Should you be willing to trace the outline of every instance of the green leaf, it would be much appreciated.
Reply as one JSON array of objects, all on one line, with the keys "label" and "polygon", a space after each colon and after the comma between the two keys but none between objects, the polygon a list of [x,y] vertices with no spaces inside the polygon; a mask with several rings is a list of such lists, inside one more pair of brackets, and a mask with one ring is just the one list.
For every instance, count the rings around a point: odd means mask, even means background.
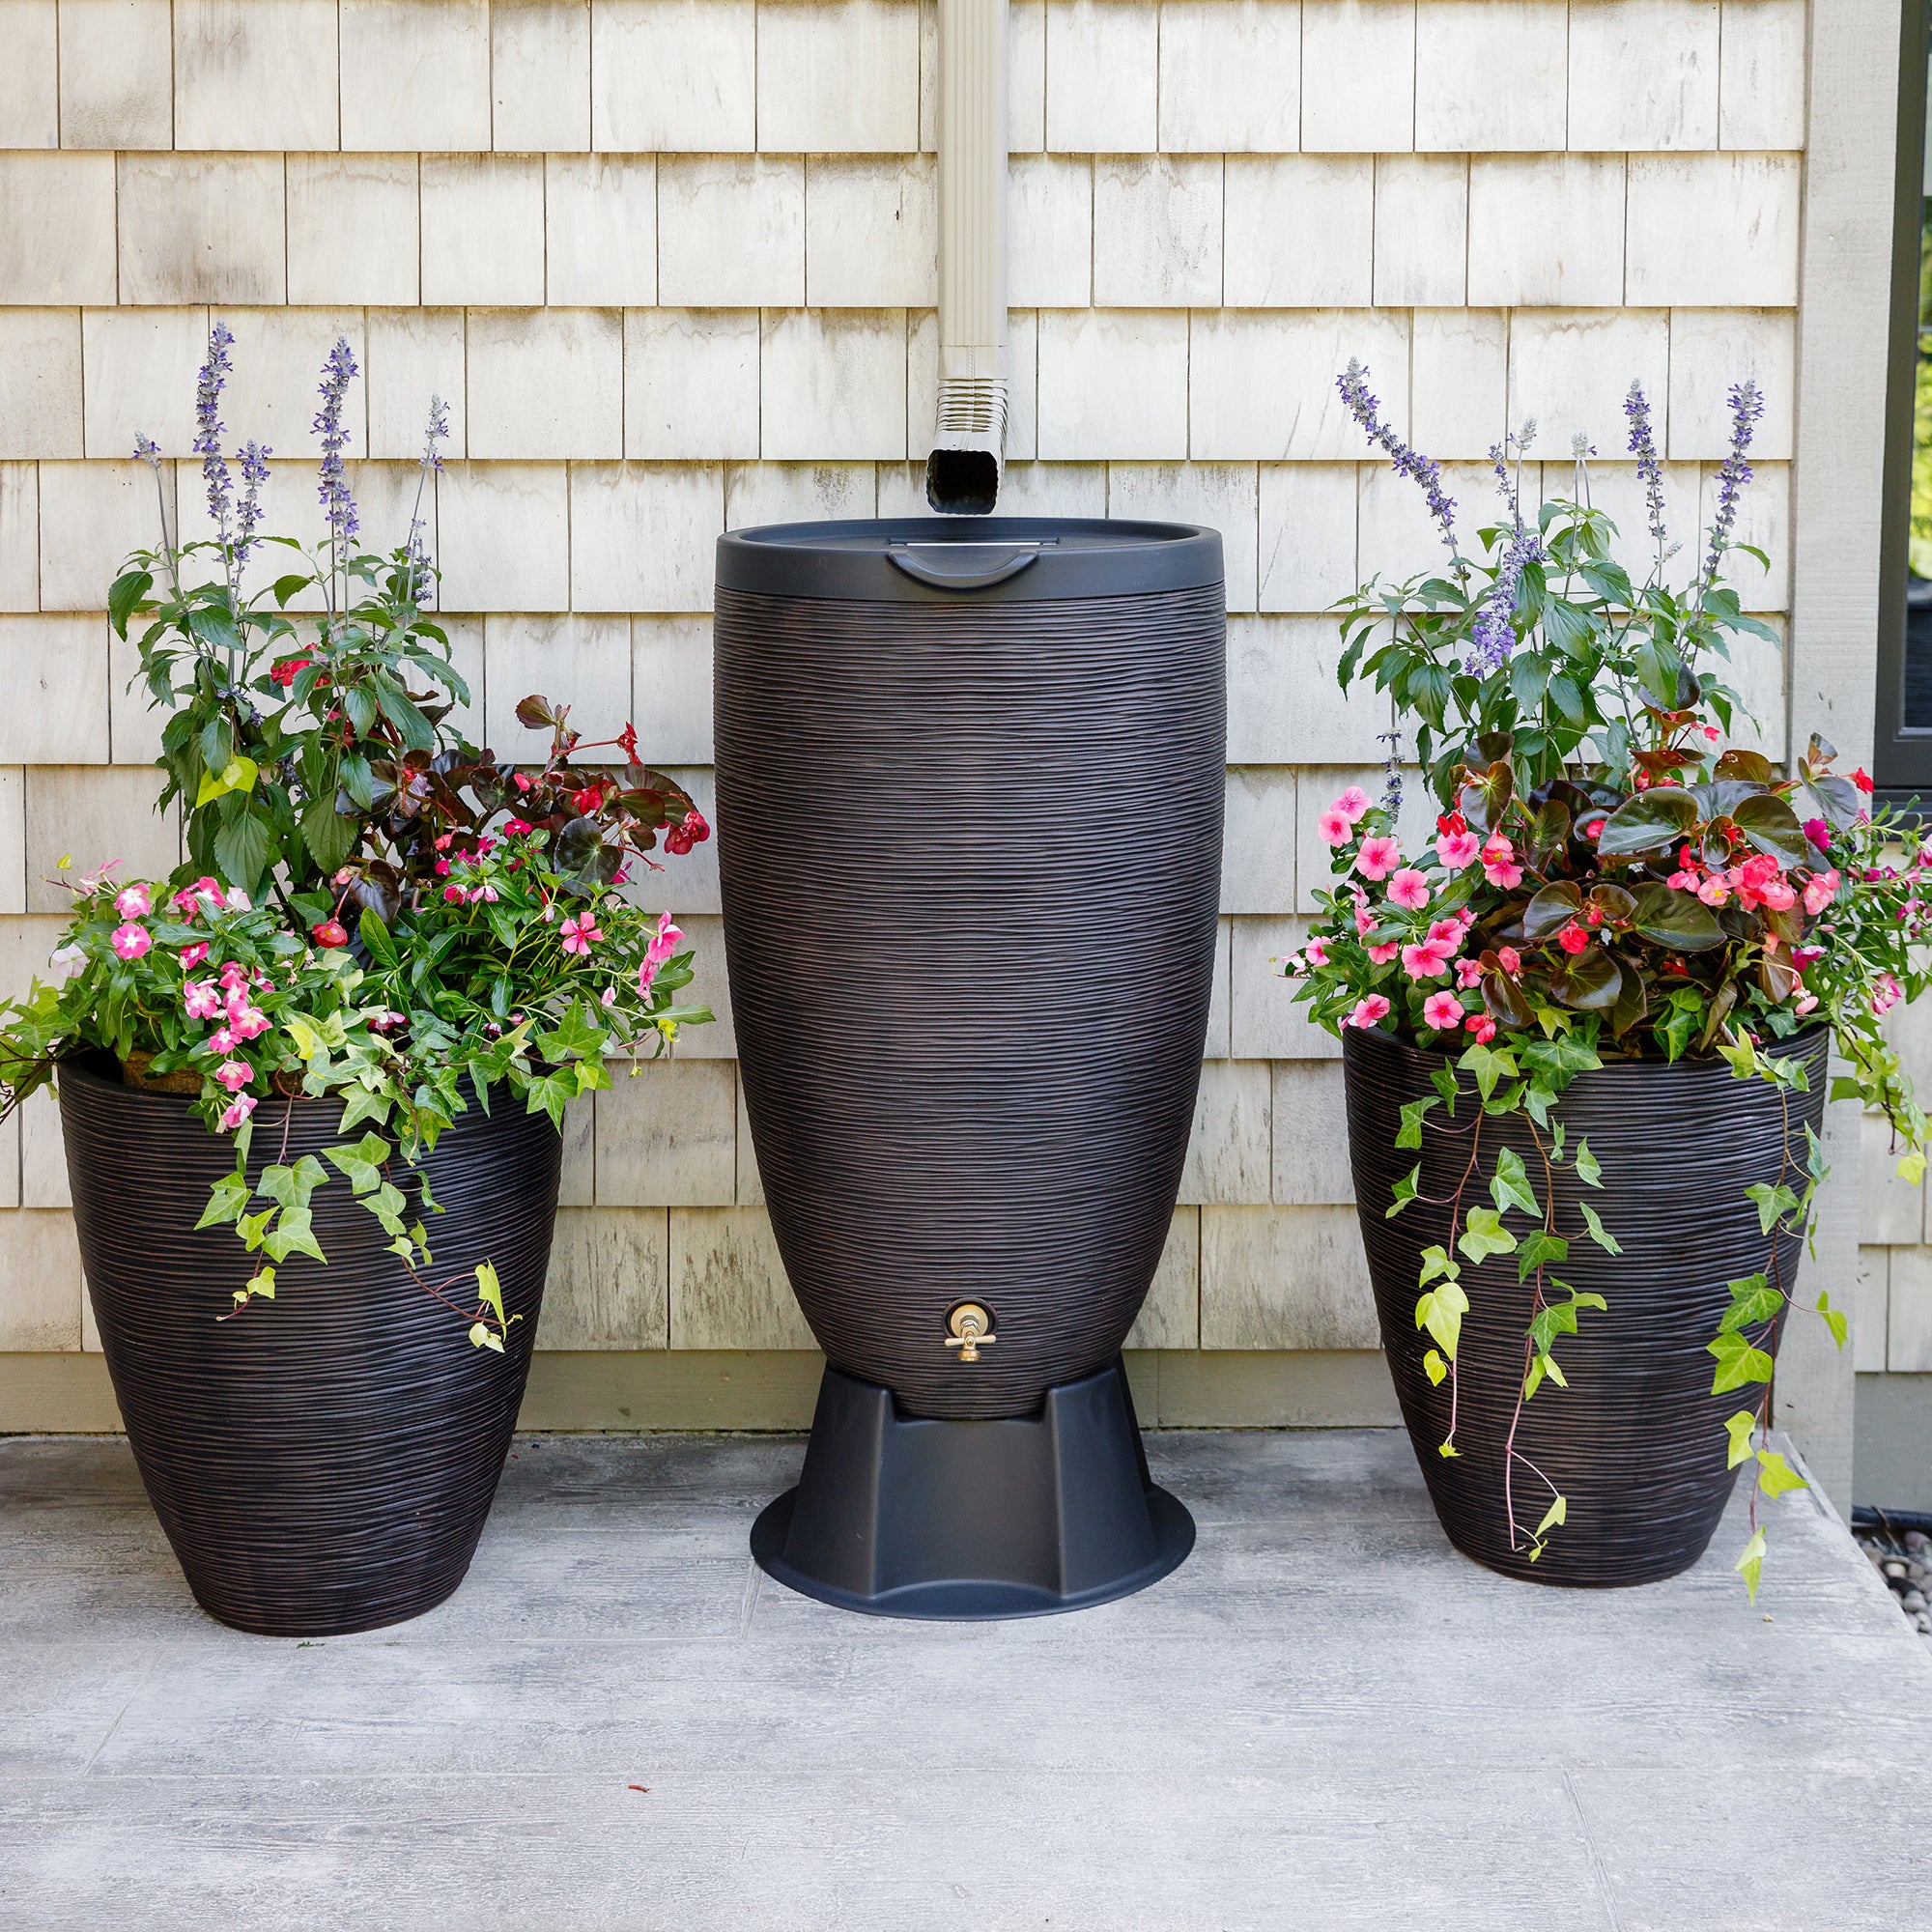
[{"label": "green leaf", "polygon": [[1610,1255],[1621,1255],[1623,1251],[1619,1242],[1606,1229],[1593,1207],[1588,1202],[1578,1201],[1577,1206],[1592,1240]]},{"label": "green leaf", "polygon": [[1773,1357],[1747,1342],[1742,1335],[1735,1332],[1723,1332],[1705,1348],[1718,1361],[1711,1393],[1719,1394],[1752,1383],[1769,1381],[1773,1369]]},{"label": "green leaf", "polygon": [[1752,1439],[1757,1427],[1757,1417],[1754,1411],[1739,1410],[1726,1419],[1725,1427],[1728,1435],[1727,1467],[1735,1468],[1751,1458],[1752,1450]]},{"label": "green leaf", "polygon": [[1753,1605],[1759,1587],[1766,1546],[1765,1531],[1760,1527],[1752,1533],[1734,1568],[1745,1579],[1747,1591],[1747,1601]]},{"label": "green leaf", "polygon": [[1460,1277],[1460,1267],[1440,1245],[1430,1245],[1421,1252],[1418,1285],[1425,1287],[1439,1275],[1454,1279]]},{"label": "green leaf", "polygon": [[1788,802],[1767,791],[1742,800],[1729,814],[1747,841],[1759,851],[1776,857],[1784,867],[1805,865],[1814,852]]},{"label": "green leaf", "polygon": [[1422,1122],[1425,1115],[1440,1104],[1439,1098],[1431,1096],[1404,1104],[1401,1108],[1402,1124],[1394,1143],[1398,1149],[1414,1150],[1422,1146]]},{"label": "green leaf", "polygon": [[1435,1289],[1426,1292],[1418,1298],[1415,1315],[1416,1326],[1427,1330],[1449,1361],[1456,1360],[1462,1318],[1468,1310],[1469,1302],[1459,1281],[1445,1280]]},{"label": "green leaf", "polygon": [[1448,1366],[1435,1349],[1427,1350],[1423,1359],[1423,1367],[1433,1385],[1439,1385],[1449,1373]]},{"label": "green leaf", "polygon": [[504,1351],[501,1339],[491,1332],[483,1321],[479,1321],[472,1324],[469,1332],[469,1339],[473,1347],[489,1349],[500,1353]]},{"label": "green leaf", "polygon": [[211,1186],[209,1202],[196,1225],[196,1230],[237,1221],[246,1207],[252,1191],[245,1179],[238,1174],[228,1172]]},{"label": "green leaf", "polygon": [[387,925],[376,912],[366,909],[361,912],[358,922],[358,933],[365,949],[380,966],[393,969],[398,961],[398,953]]},{"label": "green leaf", "polygon": [[1631,798],[1606,818],[1597,843],[1599,854],[1605,857],[1631,855],[1669,845],[1699,820],[1699,805],[1689,790],[1676,786],[1655,786]]},{"label": "green leaf", "polygon": [[1598,1188],[1602,1187],[1601,1167],[1590,1148],[1586,1137],[1579,1137],[1574,1155],[1575,1169],[1579,1179],[1589,1186]]},{"label": "green leaf", "polygon": [[580,1000],[574,1002],[555,1028],[538,1035],[534,1043],[545,1060],[555,1065],[569,1056],[600,1060],[607,1037],[606,1032],[591,1021],[583,1002]]},{"label": "green leaf", "polygon": [[1548,1508],[1533,1534],[1541,1538],[1552,1527],[1562,1525],[1567,1520],[1567,1499],[1559,1494]]},{"label": "green leaf", "polygon": [[1472,1073],[1482,1097],[1486,1102],[1492,1097],[1498,1083],[1504,1076],[1514,1076],[1519,1070],[1514,1055],[1505,1049],[1494,1049],[1479,1043],[1467,1048],[1457,1063],[1459,1066]]},{"label": "green leaf", "polygon": [[504,1307],[498,1276],[492,1264],[486,1260],[476,1265],[475,1272],[481,1301],[493,1311],[499,1325],[504,1325]]},{"label": "green leaf", "polygon": [[357,819],[336,812],[333,792],[329,796],[314,800],[303,810],[300,820],[302,838],[319,870],[329,874],[341,867],[355,845],[360,828]]},{"label": "green leaf", "polygon": [[1461,1091],[1457,1075],[1451,1067],[1445,1065],[1438,1065],[1432,1069],[1430,1078],[1443,1100],[1446,1112],[1452,1119],[1455,1114],[1455,1106]]},{"label": "green leaf", "polygon": [[389,1143],[373,1133],[366,1133],[358,1143],[324,1149],[325,1155],[350,1180],[353,1192],[358,1198],[381,1184],[383,1165],[392,1152]]},{"label": "green leaf", "polygon": [[1392,1219],[1417,1197],[1420,1163],[1406,1174],[1396,1180],[1391,1189],[1392,1204],[1385,1211],[1385,1218]]},{"label": "green leaf", "polygon": [[1732,1300],[1719,1324],[1719,1333],[1736,1331],[1773,1320],[1784,1306],[1785,1295],[1761,1273],[1728,1283]]},{"label": "green leaf", "polygon": [[1637,887],[1632,923],[1640,935],[1678,952],[1700,952],[1725,944],[1725,933],[1712,910],[1693,895],[1660,882],[1653,881]]},{"label": "green leaf", "polygon": [[1518,1252],[1519,1280],[1525,1281],[1539,1268],[1554,1264],[1559,1264],[1567,1261],[1570,1245],[1567,1239],[1539,1229],[1524,1238]]},{"label": "green leaf", "polygon": [[213,849],[216,867],[232,883],[254,896],[269,860],[272,842],[272,829],[267,818],[248,809],[216,832]]},{"label": "green leaf", "polygon": [[1758,1182],[1746,1187],[1744,1193],[1757,1206],[1761,1234],[1768,1235],[1774,1226],[1799,1207],[1798,1196],[1787,1186]]},{"label": "green leaf", "polygon": [[300,1252],[326,1264],[327,1259],[312,1229],[310,1209],[305,1206],[284,1208],[273,1229],[266,1234],[263,1244],[266,1251],[277,1264],[285,1261],[291,1253]]},{"label": "green leaf", "polygon": [[115,631],[125,641],[128,619],[145,599],[153,583],[152,574],[143,569],[135,569],[123,574],[111,584],[108,595],[108,612]]},{"label": "green leaf", "polygon": [[1578,954],[1564,953],[1549,975],[1550,992],[1562,1005],[1574,1010],[1604,1011],[1615,1007],[1623,991],[1623,976],[1616,960],[1601,946],[1592,946]]},{"label": "green leaf", "polygon": [[346,1104],[336,1131],[345,1134],[365,1119],[384,1123],[387,1122],[391,1105],[390,1099],[385,1094],[359,1087],[348,1089]]},{"label": "green leaf", "polygon": [[1505,1147],[1498,1153],[1495,1170],[1490,1180],[1491,1195],[1499,1213],[1514,1208],[1533,1217],[1541,1217],[1542,1208],[1529,1183],[1523,1161],[1516,1150]]},{"label": "green leaf", "polygon": [[1465,1231],[1457,1243],[1458,1248],[1473,1264],[1479,1264],[1492,1255],[1514,1252],[1518,1246],[1517,1236],[1502,1225],[1499,1213],[1495,1208],[1477,1207],[1468,1209],[1465,1216]]},{"label": "green leaf", "polygon": [[1847,1316],[1842,1312],[1832,1308],[1828,1293],[1821,1292],[1816,1304],[1816,1309],[1826,1322],[1837,1348],[1842,1350],[1846,1343],[1848,1332]]},{"label": "green leaf", "polygon": [[1781,1453],[1772,1449],[1759,1449],[1756,1456],[1761,1468],[1758,1477],[1759,1488],[1769,1496],[1776,1497],[1794,1489],[1809,1488],[1807,1481],[1792,1469]]}]

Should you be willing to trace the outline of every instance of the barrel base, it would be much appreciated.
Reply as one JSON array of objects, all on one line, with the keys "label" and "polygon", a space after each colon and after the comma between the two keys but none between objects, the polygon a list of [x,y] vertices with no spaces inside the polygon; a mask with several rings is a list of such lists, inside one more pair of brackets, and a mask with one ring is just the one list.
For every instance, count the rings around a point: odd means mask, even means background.
[{"label": "barrel base", "polygon": [[942,1420],[900,1415],[890,1390],[826,1368],[800,1484],[763,1510],[751,1532],[752,1552],[765,1572],[804,1595],[863,1613],[926,1620],[983,1621],[1053,1614],[1131,1595],[1177,1569],[1194,1547],[1195,1525],[1186,1509],[1150,1477],[1124,1370],[1118,1364],[1077,1381],[1050,1389],[1037,1415],[1009,1419]]}]

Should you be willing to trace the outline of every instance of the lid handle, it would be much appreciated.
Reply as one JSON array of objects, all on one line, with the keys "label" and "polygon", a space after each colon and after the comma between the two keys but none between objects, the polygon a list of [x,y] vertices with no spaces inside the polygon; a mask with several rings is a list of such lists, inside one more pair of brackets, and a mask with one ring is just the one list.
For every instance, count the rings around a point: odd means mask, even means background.
[{"label": "lid handle", "polygon": [[919,545],[893,543],[885,552],[892,564],[916,581],[943,589],[973,590],[993,586],[1014,577],[1037,561],[1040,547],[949,542]]}]

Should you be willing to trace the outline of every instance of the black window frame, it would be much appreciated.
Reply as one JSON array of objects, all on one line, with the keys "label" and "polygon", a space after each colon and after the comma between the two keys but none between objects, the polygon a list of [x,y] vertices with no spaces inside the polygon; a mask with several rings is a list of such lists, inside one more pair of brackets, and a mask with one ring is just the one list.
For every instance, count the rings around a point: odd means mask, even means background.
[{"label": "black window frame", "polygon": [[1897,149],[1881,542],[1873,768],[1880,797],[1900,805],[1923,799],[1926,815],[1932,815],[1932,726],[1908,727],[1904,722],[1909,537],[1925,191],[1928,59],[1932,59],[1932,0],[1902,0],[1899,58]]}]

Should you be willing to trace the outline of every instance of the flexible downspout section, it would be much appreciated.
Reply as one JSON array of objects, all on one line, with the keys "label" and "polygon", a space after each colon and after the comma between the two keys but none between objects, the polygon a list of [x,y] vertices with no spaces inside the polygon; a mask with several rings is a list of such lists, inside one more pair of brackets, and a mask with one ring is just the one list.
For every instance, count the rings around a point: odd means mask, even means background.
[{"label": "flexible downspout section", "polygon": [[927,463],[926,495],[934,510],[954,514],[987,514],[994,510],[1001,479],[1008,406],[1006,356],[1008,333],[1007,248],[1008,123],[1007,0],[938,0],[939,386],[936,438]]}]

